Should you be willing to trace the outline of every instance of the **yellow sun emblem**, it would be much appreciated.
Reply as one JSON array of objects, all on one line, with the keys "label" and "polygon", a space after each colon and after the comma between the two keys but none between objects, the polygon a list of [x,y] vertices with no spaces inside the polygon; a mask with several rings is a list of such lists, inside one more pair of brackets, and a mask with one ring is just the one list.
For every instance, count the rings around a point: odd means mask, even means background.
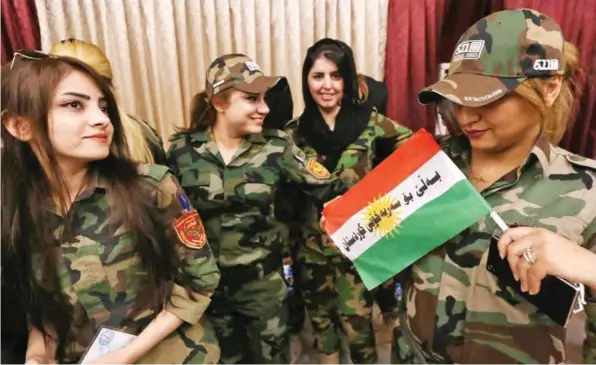
[{"label": "yellow sun emblem", "polygon": [[391,235],[401,222],[401,204],[392,196],[386,195],[375,200],[370,204],[367,207],[363,213],[364,217],[364,224],[367,230],[379,238],[389,234]]}]

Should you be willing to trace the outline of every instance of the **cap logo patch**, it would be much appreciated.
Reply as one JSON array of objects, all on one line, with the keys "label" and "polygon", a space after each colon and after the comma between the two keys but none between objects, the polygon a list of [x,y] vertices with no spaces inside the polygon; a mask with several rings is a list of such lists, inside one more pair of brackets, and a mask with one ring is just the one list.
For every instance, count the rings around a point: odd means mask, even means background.
[{"label": "cap logo patch", "polygon": [[215,88],[223,84],[223,82],[224,84],[226,80],[220,80],[216,82],[215,82],[212,87]]},{"label": "cap logo patch", "polygon": [[464,101],[473,102],[480,102],[488,100],[493,98],[499,95],[503,94],[503,90],[499,89],[496,90],[486,95],[477,97],[475,96],[466,96],[464,97]]},{"label": "cap logo patch", "polygon": [[253,61],[246,61],[245,64],[246,68],[251,72],[261,71],[258,65]]},{"label": "cap logo patch", "polygon": [[458,44],[454,53],[453,57],[453,61],[456,61],[468,59],[479,59],[485,44],[484,40],[473,40],[471,41],[465,41]]},{"label": "cap logo patch", "polygon": [[535,61],[533,65],[533,69],[537,71],[555,71],[559,69],[559,60],[557,59],[539,59]]}]

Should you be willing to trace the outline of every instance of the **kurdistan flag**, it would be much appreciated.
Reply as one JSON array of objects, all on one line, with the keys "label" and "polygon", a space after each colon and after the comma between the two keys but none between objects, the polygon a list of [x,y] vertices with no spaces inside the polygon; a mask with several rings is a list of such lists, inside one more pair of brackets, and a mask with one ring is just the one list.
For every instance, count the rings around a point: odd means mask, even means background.
[{"label": "kurdistan flag", "polygon": [[328,204],[323,210],[326,231],[345,256],[353,262],[366,287],[370,290],[396,274],[435,248],[453,237],[489,213],[492,209],[434,140],[433,136],[424,130],[420,130],[344,195]]}]

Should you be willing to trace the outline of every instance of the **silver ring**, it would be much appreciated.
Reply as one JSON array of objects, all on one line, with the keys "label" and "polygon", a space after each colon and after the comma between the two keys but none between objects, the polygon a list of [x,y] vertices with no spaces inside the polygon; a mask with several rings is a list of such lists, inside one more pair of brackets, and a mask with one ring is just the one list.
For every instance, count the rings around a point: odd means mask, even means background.
[{"label": "silver ring", "polygon": [[527,262],[531,265],[535,264],[536,262],[535,258],[534,258],[532,250],[529,248],[524,251],[523,256],[526,261]]}]

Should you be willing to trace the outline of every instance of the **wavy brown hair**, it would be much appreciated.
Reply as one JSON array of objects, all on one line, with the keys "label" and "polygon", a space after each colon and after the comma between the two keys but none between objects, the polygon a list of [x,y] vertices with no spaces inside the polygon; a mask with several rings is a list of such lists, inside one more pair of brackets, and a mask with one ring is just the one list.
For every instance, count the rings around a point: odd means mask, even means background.
[{"label": "wavy brown hair", "polygon": [[[135,239],[135,250],[148,274],[146,290],[137,294],[140,306],[159,312],[169,297],[173,280],[177,279],[184,285],[190,281],[178,273],[179,264],[173,245],[169,244],[174,233],[162,218],[149,195],[148,181],[139,175],[136,164],[131,160],[114,96],[107,81],[86,64],[70,57],[56,57],[40,60],[20,61],[12,70],[3,73],[1,92],[2,122],[1,191],[1,215],[2,279],[7,285],[8,294],[17,298],[30,324],[40,329],[47,337],[54,328],[58,337],[57,361],[61,359],[70,340],[69,331],[72,321],[72,309],[63,295],[58,279],[57,270],[62,261],[60,242],[55,241],[47,214],[41,207],[53,202],[59,207],[68,207],[70,202],[65,180],[50,143],[48,131],[48,116],[59,83],[71,72],[80,72],[91,78],[101,91],[107,102],[107,113],[114,128],[113,140],[108,158],[89,163],[89,173],[97,174],[108,182],[106,192],[111,209],[110,220],[124,223]],[[7,131],[6,122],[15,120],[26,122],[32,133],[32,139],[27,142],[20,141]],[[64,242],[72,238],[72,221],[66,208],[62,208],[66,228]]]}]

